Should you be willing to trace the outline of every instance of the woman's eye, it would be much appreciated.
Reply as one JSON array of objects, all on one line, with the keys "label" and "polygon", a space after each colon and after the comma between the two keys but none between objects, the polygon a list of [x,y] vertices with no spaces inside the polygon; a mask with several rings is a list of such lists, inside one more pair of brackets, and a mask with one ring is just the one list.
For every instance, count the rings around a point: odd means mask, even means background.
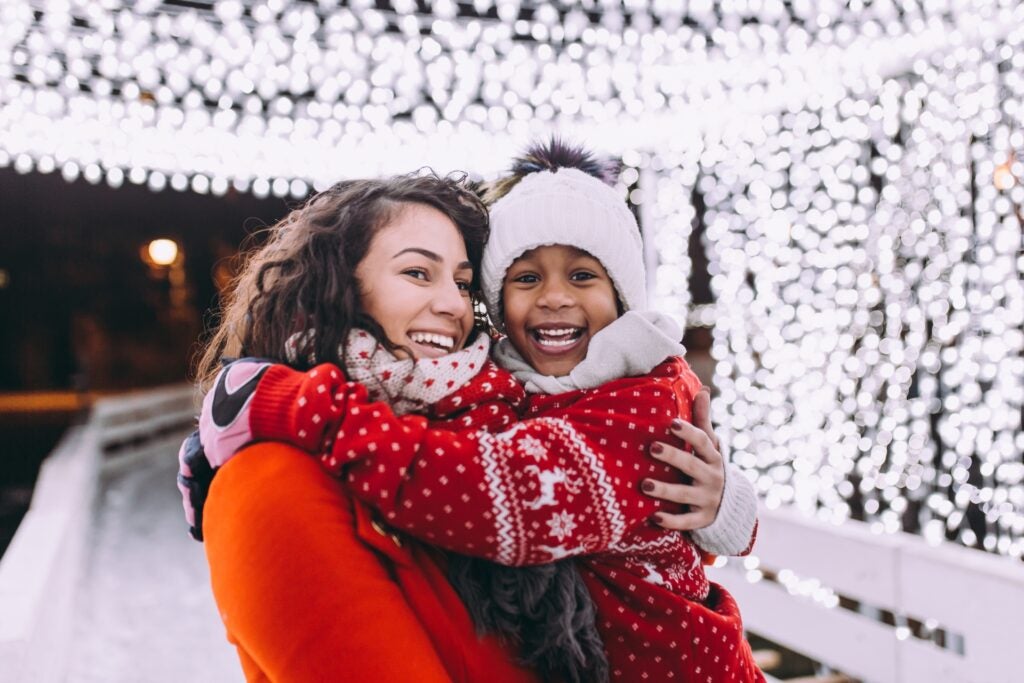
[{"label": "woman's eye", "polygon": [[459,290],[468,293],[471,289],[471,282],[467,281],[457,281],[456,283]]},{"label": "woman's eye", "polygon": [[416,279],[425,280],[429,279],[426,271],[422,269],[416,268],[412,268],[402,271],[402,275],[407,275]]}]

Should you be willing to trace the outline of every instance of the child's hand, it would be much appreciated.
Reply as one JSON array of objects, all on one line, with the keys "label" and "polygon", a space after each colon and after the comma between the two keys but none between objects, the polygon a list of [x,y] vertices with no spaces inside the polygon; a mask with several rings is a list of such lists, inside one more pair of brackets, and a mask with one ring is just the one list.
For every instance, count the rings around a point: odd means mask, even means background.
[{"label": "child's hand", "polygon": [[689,531],[707,527],[715,520],[723,497],[725,482],[724,460],[718,449],[718,440],[711,428],[709,417],[710,397],[706,390],[701,390],[695,399],[693,414],[695,426],[679,420],[674,420],[670,431],[691,446],[693,453],[689,453],[662,442],[655,442],[651,449],[651,455],[683,472],[692,480],[689,484],[668,483],[648,479],[643,482],[644,493],[656,498],[686,505],[689,511],[679,514],[655,513],[654,522],[667,529]]},{"label": "child's hand", "polygon": [[228,364],[217,376],[214,387],[204,398],[202,412],[199,419],[199,428],[183,441],[178,453],[179,465],[177,484],[183,498],[183,506],[190,533],[196,540],[202,541],[202,518],[206,497],[216,470],[251,438],[248,421],[248,409],[251,397],[259,380],[269,364],[255,359],[242,359]]},{"label": "child's hand", "polygon": [[177,484],[183,499],[183,506],[189,531],[195,540],[202,541],[202,515],[205,501],[214,472],[209,463],[199,437],[199,431],[195,430],[182,444],[179,450],[179,470],[177,476]]},{"label": "child's hand", "polygon": [[214,469],[220,467],[238,451],[253,440],[249,419],[249,410],[252,397],[261,378],[272,363],[260,359],[244,358],[228,363],[216,377],[214,385],[204,398],[199,420],[199,436],[207,458]]}]

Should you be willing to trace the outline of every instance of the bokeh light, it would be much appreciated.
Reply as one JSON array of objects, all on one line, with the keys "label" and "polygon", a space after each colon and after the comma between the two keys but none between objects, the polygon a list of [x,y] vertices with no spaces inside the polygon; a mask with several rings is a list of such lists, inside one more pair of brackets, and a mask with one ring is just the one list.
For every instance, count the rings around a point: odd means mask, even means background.
[{"label": "bokeh light", "polygon": [[174,240],[163,238],[151,240],[147,247],[147,253],[150,260],[153,264],[160,266],[168,266],[173,264],[178,257],[179,251],[178,245]]},{"label": "bokeh light", "polygon": [[[642,0],[535,3],[524,0],[396,1],[219,0],[210,4],[68,0],[15,1],[0,4],[0,164],[21,172],[59,173],[68,182],[146,185],[150,190],[301,198],[341,178],[405,171],[422,165],[494,175],[529,138],[556,131],[623,159],[620,191],[636,206],[648,243],[654,305],[693,325],[712,326],[717,388],[714,415],[725,444],[770,506],[794,505],[828,520],[863,519],[880,533],[904,530],[1016,557],[1024,556],[1024,259],[1022,255],[1024,120],[1024,7],[1009,0],[954,0],[950,2],[677,2]],[[713,303],[693,300],[693,246],[699,236],[706,251]]]}]

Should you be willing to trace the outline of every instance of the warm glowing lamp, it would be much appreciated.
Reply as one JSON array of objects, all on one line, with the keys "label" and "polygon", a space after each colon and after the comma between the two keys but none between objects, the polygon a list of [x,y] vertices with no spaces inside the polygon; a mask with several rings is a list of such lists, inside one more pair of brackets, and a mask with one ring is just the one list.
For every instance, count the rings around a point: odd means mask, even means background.
[{"label": "warm glowing lamp", "polygon": [[155,265],[164,266],[168,266],[174,263],[178,256],[179,248],[176,242],[170,239],[162,239],[154,239],[149,243],[147,251],[150,259]]}]

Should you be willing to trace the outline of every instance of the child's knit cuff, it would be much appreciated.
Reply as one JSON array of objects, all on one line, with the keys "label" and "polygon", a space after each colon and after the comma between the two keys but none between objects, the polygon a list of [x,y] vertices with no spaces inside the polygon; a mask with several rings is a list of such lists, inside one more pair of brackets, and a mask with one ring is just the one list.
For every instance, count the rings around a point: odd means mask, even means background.
[{"label": "child's knit cuff", "polygon": [[732,464],[727,464],[725,470],[725,484],[722,501],[715,519],[710,526],[691,532],[691,537],[700,548],[715,555],[732,556],[741,554],[749,548],[757,517],[757,498],[752,484],[741,471]]},{"label": "child's knit cuff", "polygon": [[321,391],[314,390],[318,367],[305,373],[294,370],[284,365],[275,365],[270,367],[259,383],[251,404],[250,425],[253,436],[256,440],[281,441],[298,447],[310,453],[318,453],[323,443],[328,421],[319,419],[314,421],[303,419],[304,413],[329,415],[330,400],[334,393],[334,386],[326,387]]}]

